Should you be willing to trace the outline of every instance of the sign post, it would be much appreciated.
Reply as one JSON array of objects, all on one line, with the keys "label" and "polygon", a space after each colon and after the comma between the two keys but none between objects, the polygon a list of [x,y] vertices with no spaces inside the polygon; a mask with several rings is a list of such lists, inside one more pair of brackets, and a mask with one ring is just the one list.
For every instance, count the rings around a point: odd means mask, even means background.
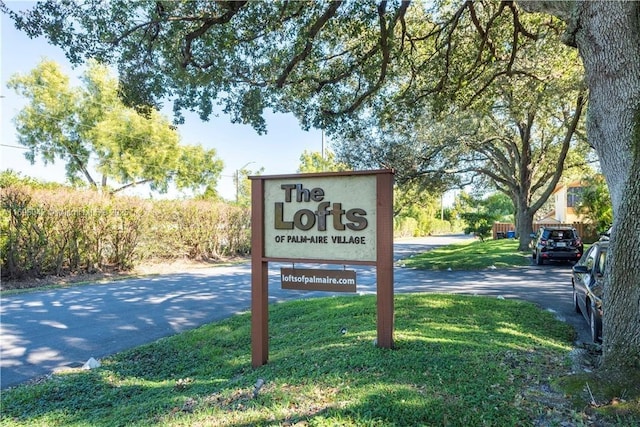
[{"label": "sign post", "polygon": [[378,346],[384,348],[393,348],[394,314],[394,296],[393,253],[393,176],[377,175],[377,254],[376,265],[377,289],[377,338]]},{"label": "sign post", "polygon": [[[393,171],[388,170],[362,171],[250,177],[252,184],[251,242],[252,246],[251,312],[252,366],[257,367],[266,364],[268,360],[268,266],[269,261],[335,264],[375,265],[377,278],[377,346],[384,348],[393,348],[394,308],[393,293]],[[312,270],[284,269],[281,273],[283,288],[355,292],[355,271],[324,270],[319,274]]]},{"label": "sign post", "polygon": [[252,180],[252,206],[251,219],[252,229],[251,242],[252,246],[251,281],[251,323],[252,363],[253,367],[261,366],[267,363],[268,359],[268,263],[264,258],[264,242],[263,233],[264,201],[262,197],[264,185],[264,180]]}]

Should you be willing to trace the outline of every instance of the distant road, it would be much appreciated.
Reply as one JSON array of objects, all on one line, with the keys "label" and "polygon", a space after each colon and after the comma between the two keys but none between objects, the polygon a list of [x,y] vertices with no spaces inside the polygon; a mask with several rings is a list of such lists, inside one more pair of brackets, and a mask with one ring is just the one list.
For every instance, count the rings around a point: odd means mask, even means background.
[{"label": "distant road", "polygon": [[[245,311],[250,309],[250,263],[240,265],[199,269],[192,272],[126,280],[105,284],[88,285],[3,297],[0,306],[0,385],[3,389],[66,367],[79,367],[91,357],[97,359]],[[545,265],[503,270],[489,270],[478,272],[435,272],[395,268],[395,292],[447,292],[492,295],[531,300],[554,311],[587,334],[585,322],[573,312],[570,283],[570,267],[566,265]],[[395,260],[443,245],[470,238],[463,235],[400,240],[393,245]],[[269,298],[271,302],[331,295],[326,293],[281,290],[278,279],[280,264],[272,263],[270,267],[270,280]],[[359,293],[375,293],[375,272],[374,268],[356,266]]]}]

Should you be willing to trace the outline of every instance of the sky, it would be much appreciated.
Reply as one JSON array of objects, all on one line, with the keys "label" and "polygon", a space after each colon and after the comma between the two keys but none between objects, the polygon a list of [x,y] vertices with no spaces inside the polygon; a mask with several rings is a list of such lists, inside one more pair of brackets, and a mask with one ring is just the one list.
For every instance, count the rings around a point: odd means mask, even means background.
[{"label": "sky", "polygon": [[[200,144],[209,149],[214,148],[225,166],[218,187],[219,194],[230,201],[235,198],[234,177],[238,169],[246,168],[255,171],[264,168],[263,175],[270,175],[295,173],[300,163],[300,156],[305,150],[319,152],[330,144],[320,130],[303,131],[296,118],[290,115],[267,113],[265,117],[267,124],[267,135],[259,135],[249,125],[233,124],[228,116],[221,114],[204,123],[197,115],[185,113],[186,123],[177,127],[183,144]],[[64,163],[46,164],[39,160],[33,165],[24,158],[25,150],[18,142],[13,119],[27,101],[6,86],[8,79],[16,73],[27,74],[44,58],[56,61],[69,76],[79,76],[85,68],[73,68],[60,48],[48,44],[45,38],[31,39],[15,28],[12,21],[5,14],[0,14],[0,113],[1,123],[0,146],[0,171],[11,169],[27,176],[48,181],[65,182]],[[25,2],[7,1],[8,6],[14,10],[30,5]],[[138,195],[148,196],[150,191],[138,188]],[[167,117],[171,118],[171,103],[166,103]],[[79,86],[80,82],[72,80],[72,85]]]}]

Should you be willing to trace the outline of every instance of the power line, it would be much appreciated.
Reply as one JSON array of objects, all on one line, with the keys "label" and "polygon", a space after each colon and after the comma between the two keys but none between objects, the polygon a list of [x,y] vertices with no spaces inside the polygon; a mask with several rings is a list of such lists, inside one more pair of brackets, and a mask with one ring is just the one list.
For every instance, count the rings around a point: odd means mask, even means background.
[{"label": "power line", "polygon": [[6,144],[0,144],[0,146],[4,146],[5,147],[21,149],[25,150],[29,150],[29,148],[27,147],[22,146],[18,146]]}]

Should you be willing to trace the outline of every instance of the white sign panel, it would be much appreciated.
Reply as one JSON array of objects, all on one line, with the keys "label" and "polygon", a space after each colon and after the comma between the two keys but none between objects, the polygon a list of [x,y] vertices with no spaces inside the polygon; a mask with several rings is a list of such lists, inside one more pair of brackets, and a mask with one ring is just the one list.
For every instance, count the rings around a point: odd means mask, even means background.
[{"label": "white sign panel", "polygon": [[325,260],[376,261],[376,175],[354,175],[353,176],[268,179],[264,180],[264,236],[265,256],[273,258],[312,259]]}]

